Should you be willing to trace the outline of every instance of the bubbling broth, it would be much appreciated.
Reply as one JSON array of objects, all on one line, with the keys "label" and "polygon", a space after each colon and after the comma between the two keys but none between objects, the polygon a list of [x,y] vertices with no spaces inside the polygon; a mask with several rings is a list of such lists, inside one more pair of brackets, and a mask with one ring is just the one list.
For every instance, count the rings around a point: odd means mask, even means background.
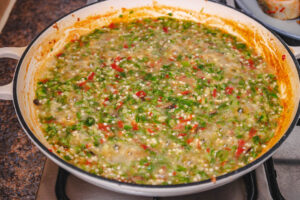
[{"label": "bubbling broth", "polygon": [[46,63],[45,68],[40,72],[36,86],[36,98],[34,102],[40,126],[52,150],[66,161],[88,172],[108,178],[125,182],[155,185],[188,183],[211,179],[244,166],[256,159],[274,135],[282,110],[276,74],[257,52],[237,38],[218,29],[191,21],[172,18],[171,14],[167,17],[138,19],[127,22],[112,23],[68,43],[59,53]]}]

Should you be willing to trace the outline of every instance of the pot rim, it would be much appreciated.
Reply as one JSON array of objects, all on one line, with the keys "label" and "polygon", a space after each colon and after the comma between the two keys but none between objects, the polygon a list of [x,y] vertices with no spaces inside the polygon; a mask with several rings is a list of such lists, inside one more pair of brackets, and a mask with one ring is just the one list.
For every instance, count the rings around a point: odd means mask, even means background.
[{"label": "pot rim", "polygon": [[[25,131],[32,141],[41,148],[46,156],[64,165],[81,174],[83,174],[91,178],[95,178],[99,180],[105,181],[116,184],[121,185],[132,187],[160,189],[175,188],[202,185],[208,183],[212,183],[210,179],[194,182],[182,184],[162,185],[152,185],[131,183],[123,182],[112,179],[106,178],[102,176],[92,174],[76,166],[69,163],[49,150],[35,135],[30,129],[26,123],[22,115],[20,107],[19,107],[17,91],[18,75],[24,59],[27,53],[31,47],[39,37],[56,23],[61,20],[70,15],[80,10],[85,8],[103,2],[100,1],[81,7],[70,12],[62,16],[54,21],[44,29],[32,40],[23,53],[16,67],[16,68],[13,80],[13,102],[16,114],[21,125]],[[224,180],[229,177],[242,172],[246,171],[251,168],[260,163],[271,156],[274,152],[286,139],[289,136],[297,122],[300,114],[300,104],[298,104],[297,111],[287,131],[282,136],[276,144],[274,144],[271,148],[258,158],[246,165],[242,167],[230,172],[216,177],[217,184],[219,180]],[[215,3],[227,7],[236,11],[240,14],[245,15],[264,27],[269,31],[281,42],[292,58],[298,73],[298,77],[300,78],[300,67],[295,57],[287,45],[274,31],[270,29],[259,21],[251,16],[247,14],[242,12],[236,8],[217,2],[211,0],[207,0],[211,3]]]}]

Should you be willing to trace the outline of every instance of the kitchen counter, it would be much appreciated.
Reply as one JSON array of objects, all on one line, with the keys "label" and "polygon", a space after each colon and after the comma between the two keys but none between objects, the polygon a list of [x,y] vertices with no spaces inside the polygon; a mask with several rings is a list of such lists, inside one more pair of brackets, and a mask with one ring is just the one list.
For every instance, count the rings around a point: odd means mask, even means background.
[{"label": "kitchen counter", "polygon": [[[29,139],[24,132],[19,124],[11,101],[4,101],[0,100],[0,199],[34,199],[39,185],[42,171],[46,158]],[[75,9],[85,5],[86,0],[53,0],[49,1],[43,0],[17,0],[6,24],[0,36],[0,47],[11,46],[15,47],[28,45],[31,40],[41,31],[57,18]],[[9,83],[12,79],[15,68],[17,62],[11,59],[0,59],[0,86]]]}]

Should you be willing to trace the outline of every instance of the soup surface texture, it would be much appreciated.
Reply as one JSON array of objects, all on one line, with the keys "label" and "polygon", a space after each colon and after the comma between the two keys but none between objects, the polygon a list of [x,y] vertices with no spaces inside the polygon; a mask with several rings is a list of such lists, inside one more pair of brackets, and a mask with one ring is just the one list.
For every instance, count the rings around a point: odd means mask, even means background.
[{"label": "soup surface texture", "polygon": [[179,184],[211,179],[244,166],[257,158],[259,154],[276,132],[277,123],[282,111],[276,77],[271,69],[257,53],[237,38],[217,29],[193,22],[173,18],[169,17],[139,19],[128,22],[113,23],[95,30],[91,33],[71,41],[41,69],[36,86],[36,98],[34,102],[42,130],[53,151],[67,161],[80,168],[94,174],[124,182],[155,185],[160,184]]}]

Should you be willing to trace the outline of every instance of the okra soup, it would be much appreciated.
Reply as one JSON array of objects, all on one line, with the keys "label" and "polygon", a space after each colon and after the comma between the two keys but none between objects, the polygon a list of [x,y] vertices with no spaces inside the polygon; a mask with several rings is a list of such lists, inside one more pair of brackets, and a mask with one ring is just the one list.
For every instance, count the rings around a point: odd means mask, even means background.
[{"label": "okra soup", "polygon": [[214,181],[215,177],[228,173],[246,165],[256,159],[267,145],[276,132],[277,124],[283,110],[278,83],[275,73],[258,52],[238,38],[218,29],[192,21],[174,18],[171,13],[164,17],[133,19],[126,22],[116,22],[96,29],[69,42],[54,56],[46,63],[45,68],[39,75],[35,88],[35,98],[33,102],[40,127],[52,151],[68,162],[90,173],[117,181],[149,185],[180,184],[200,181],[210,179]]}]

